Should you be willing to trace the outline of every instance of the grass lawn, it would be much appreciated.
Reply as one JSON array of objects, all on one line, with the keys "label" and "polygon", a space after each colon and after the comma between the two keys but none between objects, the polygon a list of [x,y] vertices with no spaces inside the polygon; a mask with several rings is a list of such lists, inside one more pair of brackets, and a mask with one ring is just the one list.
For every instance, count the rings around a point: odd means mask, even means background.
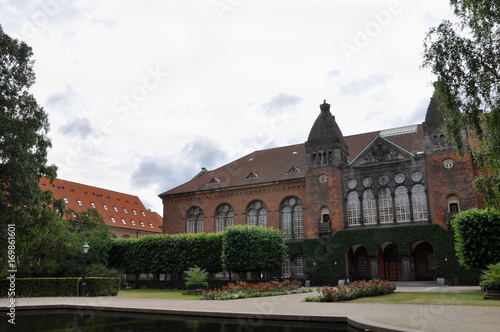
[{"label": "grass lawn", "polygon": [[128,298],[153,298],[176,299],[199,300],[201,297],[201,295],[182,295],[183,292],[186,292],[186,290],[175,290],[153,289],[129,289],[125,290],[119,290],[117,297]]},{"label": "grass lawn", "polygon": [[446,293],[424,292],[397,292],[381,296],[360,298],[343,303],[378,303],[401,304],[413,304],[436,305],[453,305],[476,306],[495,306],[500,307],[500,300],[483,300],[483,293]]}]

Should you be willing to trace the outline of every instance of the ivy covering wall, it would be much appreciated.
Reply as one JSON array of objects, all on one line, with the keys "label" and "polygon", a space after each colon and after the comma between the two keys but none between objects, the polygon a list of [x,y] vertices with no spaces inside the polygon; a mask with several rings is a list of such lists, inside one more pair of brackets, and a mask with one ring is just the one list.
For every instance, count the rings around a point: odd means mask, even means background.
[{"label": "ivy covering wall", "polygon": [[338,281],[346,278],[346,252],[348,247],[354,244],[363,244],[369,255],[375,255],[379,245],[384,242],[394,242],[403,254],[415,241],[428,241],[433,248],[435,256],[437,278],[444,278],[447,285],[477,285],[480,271],[476,269],[467,269],[459,265],[454,246],[454,233],[450,230],[445,230],[438,225],[410,225],[404,226],[377,228],[367,228],[356,230],[345,230],[337,232],[330,238],[305,239],[303,244],[304,256],[304,266],[306,277],[315,285],[337,285]]}]

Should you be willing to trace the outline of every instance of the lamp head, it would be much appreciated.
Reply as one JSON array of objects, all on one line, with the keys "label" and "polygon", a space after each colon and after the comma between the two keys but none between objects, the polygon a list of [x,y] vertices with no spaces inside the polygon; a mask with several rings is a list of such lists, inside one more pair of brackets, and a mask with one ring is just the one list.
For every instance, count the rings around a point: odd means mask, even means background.
[{"label": "lamp head", "polygon": [[88,253],[90,247],[89,246],[87,242],[85,242],[85,244],[83,246],[83,253],[86,254]]}]

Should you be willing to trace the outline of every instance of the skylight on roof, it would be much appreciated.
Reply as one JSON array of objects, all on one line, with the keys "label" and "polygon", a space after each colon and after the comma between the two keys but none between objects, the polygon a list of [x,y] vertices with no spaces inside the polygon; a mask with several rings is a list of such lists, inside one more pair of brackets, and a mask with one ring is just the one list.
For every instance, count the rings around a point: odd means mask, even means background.
[{"label": "skylight on roof", "polygon": [[419,125],[410,125],[412,126],[408,126],[402,127],[383,130],[379,131],[379,136],[384,137],[386,137],[398,135],[413,133],[417,132],[418,126]]}]

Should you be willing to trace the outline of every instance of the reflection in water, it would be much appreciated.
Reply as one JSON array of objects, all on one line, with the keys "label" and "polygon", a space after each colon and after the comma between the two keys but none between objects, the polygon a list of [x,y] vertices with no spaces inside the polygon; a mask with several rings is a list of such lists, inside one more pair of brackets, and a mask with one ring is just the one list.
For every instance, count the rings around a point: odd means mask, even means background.
[{"label": "reflection in water", "polygon": [[105,313],[89,310],[72,311],[66,310],[50,311],[44,310],[27,312],[20,311],[16,312],[16,325],[11,325],[6,320],[0,321],[0,331],[67,332],[131,332],[142,331],[153,332],[157,331],[182,332],[279,332],[320,331],[353,331],[344,324],[336,323],[314,323],[283,321],[265,321],[256,316],[251,318],[223,319],[192,317],[186,317],[156,314],[152,315],[131,313]]}]

